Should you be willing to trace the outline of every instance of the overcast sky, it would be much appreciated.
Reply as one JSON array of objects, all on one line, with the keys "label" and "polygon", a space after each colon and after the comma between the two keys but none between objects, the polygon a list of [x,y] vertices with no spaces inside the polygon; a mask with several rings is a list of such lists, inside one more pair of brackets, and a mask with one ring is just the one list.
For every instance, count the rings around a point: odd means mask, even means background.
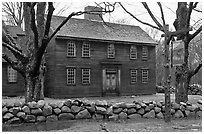
[{"label": "overcast sky", "polygon": [[[107,21],[114,22],[118,20],[125,19],[125,21],[127,24],[136,25],[142,27],[142,29],[146,29],[148,27],[138,22],[129,15],[118,5],[113,13],[104,15],[103,17],[105,21]],[[154,23],[149,16],[149,15],[140,2],[134,2],[130,1],[126,2],[127,1],[122,1],[122,3],[126,9],[135,15],[140,19],[146,22],[154,24]],[[95,5],[94,1],[88,1],[80,2],[78,1],[76,2],[73,1],[69,3],[64,2],[62,3],[55,3],[55,7],[56,7],[55,13],[58,13],[61,8],[65,6],[68,9],[61,15],[65,16],[68,16],[71,12],[82,11],[83,11],[85,6],[91,5],[95,6],[96,4]],[[174,0],[172,1],[174,2],[161,2],[161,3],[163,7],[165,19],[166,23],[170,25],[170,29],[174,30],[173,23],[176,17],[177,2]],[[147,3],[151,10],[160,21],[161,23],[161,16],[159,7],[156,2],[152,1],[154,2],[147,2]],[[191,20],[193,25],[194,23],[194,21],[196,21],[202,18],[202,13],[198,13],[194,11],[192,12],[192,16]],[[202,10],[202,5],[201,2],[198,6],[198,9]],[[83,18],[83,15],[79,16],[76,18]],[[97,1],[97,3],[100,3],[100,1]]]}]

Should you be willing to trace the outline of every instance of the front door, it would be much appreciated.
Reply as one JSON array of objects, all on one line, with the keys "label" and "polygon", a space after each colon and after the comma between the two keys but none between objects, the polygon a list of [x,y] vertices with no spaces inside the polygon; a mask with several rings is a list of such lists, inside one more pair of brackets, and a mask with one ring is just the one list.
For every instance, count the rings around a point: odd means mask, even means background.
[{"label": "front door", "polygon": [[107,73],[106,76],[106,92],[109,93],[115,93],[116,91],[117,83],[116,85],[117,81],[116,78],[117,80],[116,74],[112,73]]}]

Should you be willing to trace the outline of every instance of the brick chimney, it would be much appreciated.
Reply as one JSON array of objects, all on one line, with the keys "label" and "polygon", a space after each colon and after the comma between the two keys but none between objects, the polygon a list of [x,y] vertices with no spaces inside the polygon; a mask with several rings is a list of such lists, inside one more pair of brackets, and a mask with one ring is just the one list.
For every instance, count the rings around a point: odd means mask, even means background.
[{"label": "brick chimney", "polygon": [[[102,12],[95,12],[98,14],[84,14],[84,19],[90,20],[93,21],[102,21],[101,17],[99,16],[102,16]],[[84,10],[87,11],[102,11],[102,8],[93,6],[86,6]]]}]

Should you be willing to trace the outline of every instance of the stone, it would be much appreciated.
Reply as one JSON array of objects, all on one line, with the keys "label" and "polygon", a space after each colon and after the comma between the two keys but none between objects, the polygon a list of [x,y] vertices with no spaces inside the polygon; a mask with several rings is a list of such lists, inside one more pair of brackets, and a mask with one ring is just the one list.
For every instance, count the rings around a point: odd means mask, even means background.
[{"label": "stone", "polygon": [[149,106],[146,106],[145,108],[145,112],[149,112],[151,110]]},{"label": "stone", "polygon": [[25,120],[25,121],[29,123],[34,122],[36,121],[36,117],[33,115],[26,115]]},{"label": "stone", "polygon": [[64,113],[70,113],[71,111],[69,107],[65,106],[64,105],[61,109],[61,112]]},{"label": "stone", "polygon": [[106,114],[106,108],[102,107],[96,106],[96,113],[101,114]]},{"label": "stone", "polygon": [[150,110],[154,109],[154,104],[149,104],[149,106],[147,106],[151,109]]},{"label": "stone", "polygon": [[141,102],[140,104],[142,108],[145,108],[147,105],[145,103]]},{"label": "stone", "polygon": [[43,112],[41,113],[45,116],[48,116],[52,114],[52,107],[50,105],[46,104],[45,104],[43,108]]},{"label": "stone", "polygon": [[108,104],[106,100],[100,101],[102,100],[96,100],[95,105],[98,106],[104,107],[108,105]]},{"label": "stone", "polygon": [[114,104],[120,108],[127,108],[127,107],[125,102],[122,102]]},{"label": "stone", "polygon": [[180,108],[180,105],[176,103],[172,103],[172,108],[176,110]]},{"label": "stone", "polygon": [[141,108],[141,105],[140,104],[136,104],[136,108],[137,110]]},{"label": "stone", "polygon": [[20,107],[13,107],[13,114],[15,115],[22,109]]},{"label": "stone", "polygon": [[113,112],[114,114],[118,114],[124,109],[122,108],[113,108]]},{"label": "stone", "polygon": [[8,110],[8,111],[13,114],[13,107]]},{"label": "stone", "polygon": [[43,100],[39,100],[37,103],[37,105],[40,107],[38,108],[43,108],[45,104],[45,101]]},{"label": "stone", "polygon": [[175,114],[176,110],[175,112],[175,109],[171,109],[170,111],[171,115]]},{"label": "stone", "polygon": [[129,110],[131,108],[135,108],[136,106],[136,104],[134,103],[126,103],[126,106]]},{"label": "stone", "polygon": [[125,112],[121,112],[118,116],[119,119],[127,119],[127,114]]},{"label": "stone", "polygon": [[35,109],[31,109],[31,114],[35,115],[39,115],[42,114],[43,111],[39,108]]},{"label": "stone", "polygon": [[90,105],[92,106],[88,106],[84,107],[91,113],[94,113],[95,112],[95,108],[94,105]]},{"label": "stone", "polygon": [[34,101],[30,102],[28,102],[28,106],[31,108],[39,108],[38,104]]},{"label": "stone", "polygon": [[21,107],[22,105],[22,103],[17,101],[15,102],[14,103],[14,107]]},{"label": "stone", "polygon": [[132,114],[127,116],[129,117],[127,118],[132,119],[140,119],[142,116],[139,114]]},{"label": "stone", "polygon": [[180,105],[180,109],[181,111],[185,111],[185,106],[184,105]]},{"label": "stone", "polygon": [[80,99],[77,99],[73,101],[72,104],[72,105],[81,106],[82,102]]},{"label": "stone", "polygon": [[57,107],[60,108],[62,108],[64,105],[64,101],[61,101],[57,103]]},{"label": "stone", "polygon": [[61,113],[61,110],[59,108],[55,108],[54,110],[53,108],[54,113],[57,115]]},{"label": "stone", "polygon": [[79,112],[75,117],[77,119],[90,119],[91,117],[91,116],[87,109],[84,110]]},{"label": "stone", "polygon": [[159,107],[154,107],[154,109],[156,113],[160,113],[161,112],[161,108]]},{"label": "stone", "polygon": [[22,119],[25,119],[26,117],[26,116],[25,112],[18,112],[17,114],[17,118],[18,117]]},{"label": "stone", "polygon": [[6,107],[9,108],[10,108],[14,107],[14,103],[6,103]]},{"label": "stone", "polygon": [[197,103],[202,105],[202,100],[198,100],[198,102]]},{"label": "stone", "polygon": [[107,118],[109,118],[109,120],[114,120],[114,121],[118,120],[119,116],[117,114],[113,114]]},{"label": "stone", "polygon": [[14,117],[14,115],[10,113],[6,113],[3,117],[3,120],[6,121]]},{"label": "stone", "polygon": [[184,117],[184,115],[181,110],[177,110],[174,115],[175,118],[179,118]]},{"label": "stone", "polygon": [[126,108],[121,111],[127,113],[128,109]]},{"label": "stone", "polygon": [[104,118],[104,115],[100,114],[95,114],[93,117],[93,119],[100,120]]},{"label": "stone", "polygon": [[191,106],[187,106],[186,109],[187,110],[192,111],[190,112],[196,111],[194,110],[198,108],[197,105],[193,104]]},{"label": "stone", "polygon": [[4,106],[2,110],[2,115],[3,115],[8,112],[8,108]]},{"label": "stone", "polygon": [[72,103],[72,100],[71,99],[67,99],[64,103],[65,106],[71,107]]},{"label": "stone", "polygon": [[197,111],[196,113],[196,117],[202,117],[202,111]]},{"label": "stone", "polygon": [[113,114],[113,107],[111,105],[108,109],[107,107],[107,111],[106,111],[108,116],[114,115]]},{"label": "stone", "polygon": [[185,115],[187,118],[190,114],[190,111],[189,110],[185,110]]},{"label": "stone", "polygon": [[70,113],[63,113],[59,114],[58,118],[59,116],[59,120],[73,120],[74,119],[74,115]]},{"label": "stone", "polygon": [[135,108],[131,108],[129,109],[128,109],[127,113],[128,115],[136,113],[136,109]]},{"label": "stone", "polygon": [[45,122],[46,121],[46,117],[44,116],[37,116],[37,122]]},{"label": "stone", "polygon": [[81,109],[81,107],[73,105],[72,107],[71,105],[71,112],[75,114],[79,112]]},{"label": "stone", "polygon": [[152,110],[151,111],[143,115],[144,118],[155,118],[155,112],[156,111]]},{"label": "stone", "polygon": [[15,117],[8,121],[9,124],[17,124],[21,123],[21,120],[17,117]]},{"label": "stone", "polygon": [[180,105],[186,106],[188,105],[184,102],[180,102]]},{"label": "stone", "polygon": [[58,117],[55,115],[51,115],[46,117],[46,122],[54,122],[58,120]]},{"label": "stone", "polygon": [[4,106],[5,108],[7,104],[6,103],[6,102],[2,102],[2,109]]},{"label": "stone", "polygon": [[59,104],[52,102],[54,103],[49,103],[49,104],[53,109],[58,108],[59,108],[58,105]]},{"label": "stone", "polygon": [[30,108],[28,106],[24,106],[22,109],[22,112],[23,110],[26,114],[30,114]]},{"label": "stone", "polygon": [[161,102],[157,102],[156,106],[157,105],[160,109],[162,107],[162,103]]},{"label": "stone", "polygon": [[156,114],[156,117],[159,119],[163,119],[164,117],[163,113],[161,112],[160,112]]},{"label": "stone", "polygon": [[144,108],[142,108],[138,110],[137,113],[141,115],[143,115],[145,112]]}]

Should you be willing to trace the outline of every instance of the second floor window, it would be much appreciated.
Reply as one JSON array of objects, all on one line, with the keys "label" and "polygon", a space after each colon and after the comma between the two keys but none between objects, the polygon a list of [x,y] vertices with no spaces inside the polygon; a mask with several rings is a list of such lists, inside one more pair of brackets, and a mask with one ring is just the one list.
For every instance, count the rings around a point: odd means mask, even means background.
[{"label": "second floor window", "polygon": [[74,41],[68,41],[67,44],[67,56],[70,57],[75,57],[76,55],[76,46]]},{"label": "second floor window", "polygon": [[12,83],[17,82],[17,71],[15,70],[10,66],[8,66],[7,71],[8,78],[8,82]]},{"label": "second floor window", "polygon": [[75,83],[75,76],[76,72],[75,74],[76,69],[74,68],[67,68],[67,85],[74,85]]},{"label": "second floor window", "polygon": [[108,53],[108,58],[115,58],[115,49],[114,44],[109,44],[108,46],[107,55]]},{"label": "second floor window", "polygon": [[130,59],[137,59],[137,47],[135,45],[131,45],[130,50]]},{"label": "second floor window", "polygon": [[142,49],[142,60],[147,60],[148,56],[148,47],[147,46],[143,46]]},{"label": "second floor window", "polygon": [[137,69],[132,69],[130,70],[131,80],[131,84],[133,84],[137,82]]},{"label": "second floor window", "polygon": [[147,83],[148,81],[149,70],[147,69],[142,69],[142,83]]},{"label": "second floor window", "polygon": [[82,71],[82,84],[90,84],[90,69],[88,68],[83,68]]},{"label": "second floor window", "polygon": [[82,46],[82,57],[90,57],[90,44],[85,42],[84,42]]}]

